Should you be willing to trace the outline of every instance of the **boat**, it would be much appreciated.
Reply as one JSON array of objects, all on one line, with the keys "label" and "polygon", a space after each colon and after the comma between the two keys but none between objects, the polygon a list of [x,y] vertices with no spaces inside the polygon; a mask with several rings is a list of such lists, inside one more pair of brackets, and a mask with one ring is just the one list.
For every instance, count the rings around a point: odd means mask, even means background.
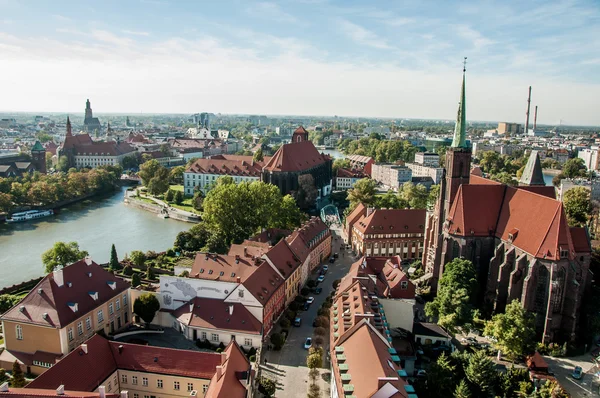
[{"label": "boat", "polygon": [[6,219],[7,223],[11,223],[22,222],[33,220],[50,216],[54,214],[54,212],[51,208],[50,210],[32,210],[23,212],[13,213],[10,218]]}]

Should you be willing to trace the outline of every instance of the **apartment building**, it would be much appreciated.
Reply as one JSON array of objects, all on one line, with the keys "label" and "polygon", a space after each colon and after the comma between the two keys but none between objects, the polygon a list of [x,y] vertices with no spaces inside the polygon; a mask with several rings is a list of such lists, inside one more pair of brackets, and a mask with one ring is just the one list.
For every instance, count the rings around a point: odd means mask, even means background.
[{"label": "apartment building", "polygon": [[581,149],[578,152],[578,158],[583,159],[585,165],[588,171],[594,171],[599,170],[600,162],[600,158],[598,155],[599,150],[598,147],[593,147],[589,148]]},{"label": "apartment building", "polygon": [[[55,390],[60,386],[65,390],[99,392],[100,396],[127,392],[130,398],[171,397],[211,397],[224,396],[238,398],[251,396],[252,374],[250,364],[235,342],[231,342],[223,352],[219,353],[172,349],[152,346],[122,343],[118,341],[109,341],[98,335],[96,335],[77,348],[46,372],[25,387],[34,391],[44,389]],[[223,377],[229,382],[224,384]]]},{"label": "apartment building", "polygon": [[412,180],[412,170],[403,165],[387,164],[373,164],[371,171],[371,178],[386,187],[397,190],[404,183]]},{"label": "apartment building", "polygon": [[425,166],[436,168],[440,166],[440,158],[438,154],[434,152],[416,152],[414,159],[414,163],[419,164]]},{"label": "apartment building", "polygon": [[335,185],[337,190],[346,190],[354,188],[355,183],[364,178],[369,176],[360,169],[351,169],[339,168],[336,173]]},{"label": "apartment building", "polygon": [[37,375],[54,365],[59,358],[68,353],[99,331],[109,335],[129,325],[131,321],[131,315],[129,293],[130,284],[108,272],[89,258],[86,258],[49,274],[26,296],[14,307],[5,313],[2,318],[6,350],[0,354],[0,367],[8,369],[16,359],[27,371]]},{"label": "apartment building", "polygon": [[363,170],[366,175],[371,175],[372,170],[372,166],[375,162],[371,157],[359,155],[350,155],[346,157],[351,162],[351,168],[354,169]]},{"label": "apartment building", "polygon": [[404,165],[412,171],[412,177],[430,177],[433,181],[434,184],[439,184],[444,174],[444,169],[440,167],[435,167],[427,165],[423,165],[418,163],[407,163]]}]

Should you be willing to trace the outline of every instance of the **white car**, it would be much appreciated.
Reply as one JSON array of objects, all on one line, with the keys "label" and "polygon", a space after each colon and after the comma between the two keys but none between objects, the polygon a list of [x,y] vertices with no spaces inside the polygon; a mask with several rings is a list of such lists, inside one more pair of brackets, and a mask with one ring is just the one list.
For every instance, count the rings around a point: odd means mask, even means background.
[{"label": "white car", "polygon": [[325,277],[324,275],[320,275],[317,280],[318,283],[320,283],[324,281]]},{"label": "white car", "polygon": [[310,337],[306,339],[304,345],[304,349],[306,349],[307,350],[311,348],[312,344],[312,340]]},{"label": "white car", "polygon": [[314,301],[314,297],[308,297],[306,301],[307,304],[312,304]]}]

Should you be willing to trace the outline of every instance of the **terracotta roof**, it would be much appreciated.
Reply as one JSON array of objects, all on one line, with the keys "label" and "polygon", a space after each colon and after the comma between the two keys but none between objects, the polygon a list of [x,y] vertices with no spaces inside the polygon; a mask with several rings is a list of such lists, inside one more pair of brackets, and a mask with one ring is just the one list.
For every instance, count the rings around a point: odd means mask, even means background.
[{"label": "terracotta roof", "polygon": [[222,365],[222,370],[220,378],[216,371],[211,380],[205,398],[245,398],[248,393],[249,383],[252,373],[251,367],[246,357],[241,351],[234,339],[223,352],[228,356],[226,360]]},{"label": "terracotta roof", "polygon": [[273,228],[269,228],[249,238],[250,241],[262,242],[266,242],[271,243],[276,239],[287,236],[292,232],[289,230]]},{"label": "terracotta roof", "polygon": [[205,253],[197,253],[189,275],[193,278],[234,282],[238,281],[242,282],[254,272],[263,260],[257,258],[254,260],[246,258],[233,256]]},{"label": "terracotta roof", "polygon": [[[352,395],[358,397],[372,397],[381,387],[385,388],[385,397],[409,397],[404,387],[406,383],[400,377],[397,372],[403,368],[392,361],[392,356],[388,351],[390,347],[383,338],[370,323],[365,320],[358,323],[335,347],[343,346],[343,353],[339,353],[346,359],[338,359],[334,349],[331,353],[334,377],[336,378],[337,394],[345,397],[344,385],[353,385]],[[346,382],[341,379],[341,374],[350,375],[350,381]],[[342,372],[339,367],[341,363],[347,366],[347,370]],[[380,378],[390,378],[380,384]],[[388,387],[382,387],[388,383]]]},{"label": "terracotta roof", "polygon": [[268,251],[271,246],[269,243],[264,242],[260,242],[248,240],[244,240],[241,244],[232,244],[229,249],[228,256],[233,256],[237,255],[241,257],[249,258],[256,257],[261,257]]},{"label": "terracotta roof", "polygon": [[[84,259],[45,276],[31,292],[21,300],[18,304],[3,315],[2,319],[51,327],[62,328],[116,296],[127,290],[130,284],[108,272],[91,260],[89,266]],[[64,283],[59,287],[57,280],[62,275]],[[97,293],[97,299],[93,298],[91,293]]]},{"label": "terracotta roof", "polygon": [[200,139],[186,138],[171,138],[173,139],[168,139],[168,143],[175,149],[201,149],[217,145],[221,146],[223,142],[219,139],[211,138]]},{"label": "terracotta roof", "polygon": [[530,355],[527,359],[526,363],[528,368],[534,370],[548,370],[548,364],[540,354],[540,353],[536,351],[533,355]]},{"label": "terracotta roof", "polygon": [[348,155],[346,158],[353,162],[359,163],[366,164],[371,161],[373,161],[373,159],[371,157],[359,155]]},{"label": "terracotta roof", "polygon": [[[408,299],[414,299],[415,295],[415,287],[408,277],[402,270],[400,266],[401,260],[400,256],[385,257],[383,256],[375,257],[363,257],[351,265],[348,275],[355,277],[366,277],[372,275],[376,276],[376,291],[379,296],[386,297]],[[407,282],[406,287],[402,289],[402,282]]]},{"label": "terracotta roof", "polygon": [[[221,299],[202,298],[197,297],[190,302],[184,304],[173,312],[173,316],[183,323],[189,326],[207,329],[225,330],[260,335],[262,330],[262,325],[260,321],[247,310],[245,306],[239,303],[228,303]],[[194,307],[190,312],[190,306]]]},{"label": "terracotta roof", "polygon": [[353,225],[363,234],[382,234],[405,233],[423,233],[425,224],[426,210],[422,209],[376,209],[368,216],[364,216]]},{"label": "terracotta roof", "polygon": [[202,379],[210,379],[214,374],[217,365],[221,364],[222,358],[221,354],[186,350],[181,350],[109,341],[98,335],[86,340],[87,354],[81,345],[66,356],[57,364],[47,370],[40,376],[27,385],[27,388],[56,388],[62,384],[67,390],[86,391],[93,391],[109,376],[116,370],[120,369]]},{"label": "terracotta roof", "polygon": [[571,238],[574,246],[575,252],[580,253],[591,253],[591,247],[590,238],[588,232],[586,228],[576,227],[570,227]]},{"label": "terracotta roof", "polygon": [[133,152],[136,150],[126,142],[106,141],[108,142],[92,142],[91,144],[77,145],[74,146],[75,153],[78,155],[91,156],[117,156]]},{"label": "terracotta roof", "polygon": [[266,164],[264,168],[269,171],[292,172],[305,171],[321,164],[325,163],[328,158],[324,155],[320,154],[311,141],[302,141],[283,145],[278,149],[274,155]]},{"label": "terracotta roof", "polygon": [[502,183],[489,179],[483,177],[476,174],[471,173],[469,179],[469,185],[502,185]]},{"label": "terracotta roof", "polygon": [[346,178],[363,178],[367,177],[367,173],[366,175],[363,170],[353,169],[338,168],[336,175],[337,177]]},{"label": "terracotta roof", "polygon": [[285,238],[286,242],[287,242],[289,247],[302,263],[305,261],[310,253],[310,251],[308,247],[300,235],[298,231],[294,231],[291,235]]},{"label": "terracotta roof", "polygon": [[252,157],[246,157],[249,159],[241,159],[237,160],[233,159],[205,158],[196,160],[191,166],[187,168],[186,173],[210,174],[240,176],[260,177],[264,163],[265,162],[257,162],[253,161]]},{"label": "terracotta roof", "polygon": [[363,203],[359,203],[355,209],[346,217],[346,221],[347,225],[351,226],[355,221],[363,215],[366,214],[366,208]]},{"label": "terracotta roof", "polygon": [[556,260],[560,258],[560,249],[568,250],[570,259],[574,250],[568,225],[562,203],[549,197],[537,194],[528,190],[501,185],[460,185],[456,199],[448,215],[448,229],[450,233],[463,236],[488,236],[493,235],[505,241],[511,241],[513,245],[536,257]]},{"label": "terracotta roof", "polygon": [[[17,388],[9,388],[9,391],[5,392],[0,392],[0,398],[5,397],[18,397],[22,398],[49,397],[55,398],[58,396],[56,390],[59,386],[57,384],[56,388],[46,389]],[[100,392],[73,391],[67,390],[59,397],[74,398],[100,398]],[[105,398],[119,398],[121,394],[110,394],[106,393]]]},{"label": "terracotta roof", "polygon": [[290,248],[285,240],[282,239],[265,254],[265,255],[271,262],[280,272],[285,278],[289,277],[301,263],[299,260]]},{"label": "terracotta roof", "polygon": [[248,291],[251,294],[264,306],[278,289],[284,282],[284,279],[265,261],[263,261],[256,270],[243,281],[242,284]]},{"label": "terracotta roof", "polygon": [[81,134],[71,135],[67,134],[63,143],[62,146],[63,149],[69,149],[82,146],[92,145],[93,142],[89,134],[85,133],[86,134]]}]

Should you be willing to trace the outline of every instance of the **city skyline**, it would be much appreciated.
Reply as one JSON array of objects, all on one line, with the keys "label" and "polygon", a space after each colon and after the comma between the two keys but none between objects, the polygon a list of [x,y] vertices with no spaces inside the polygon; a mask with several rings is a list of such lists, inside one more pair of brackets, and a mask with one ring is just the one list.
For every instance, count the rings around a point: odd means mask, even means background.
[{"label": "city skyline", "polygon": [[0,81],[7,95],[0,99],[0,111],[82,113],[82,99],[90,98],[95,113],[194,113],[200,110],[229,114],[324,115],[451,120],[455,118],[463,55],[468,57],[466,91],[470,98],[467,120],[505,120],[524,124],[528,85],[533,86],[532,106],[539,105],[538,124],[599,125],[600,71],[600,6],[591,1],[561,1],[528,3],[526,7],[516,2],[483,2],[448,5],[440,2],[424,5],[409,0],[393,7],[383,2],[346,2],[319,0],[224,2],[201,4],[186,1],[148,0],[95,4],[63,1],[56,3],[0,1],[0,46],[3,52]]}]

